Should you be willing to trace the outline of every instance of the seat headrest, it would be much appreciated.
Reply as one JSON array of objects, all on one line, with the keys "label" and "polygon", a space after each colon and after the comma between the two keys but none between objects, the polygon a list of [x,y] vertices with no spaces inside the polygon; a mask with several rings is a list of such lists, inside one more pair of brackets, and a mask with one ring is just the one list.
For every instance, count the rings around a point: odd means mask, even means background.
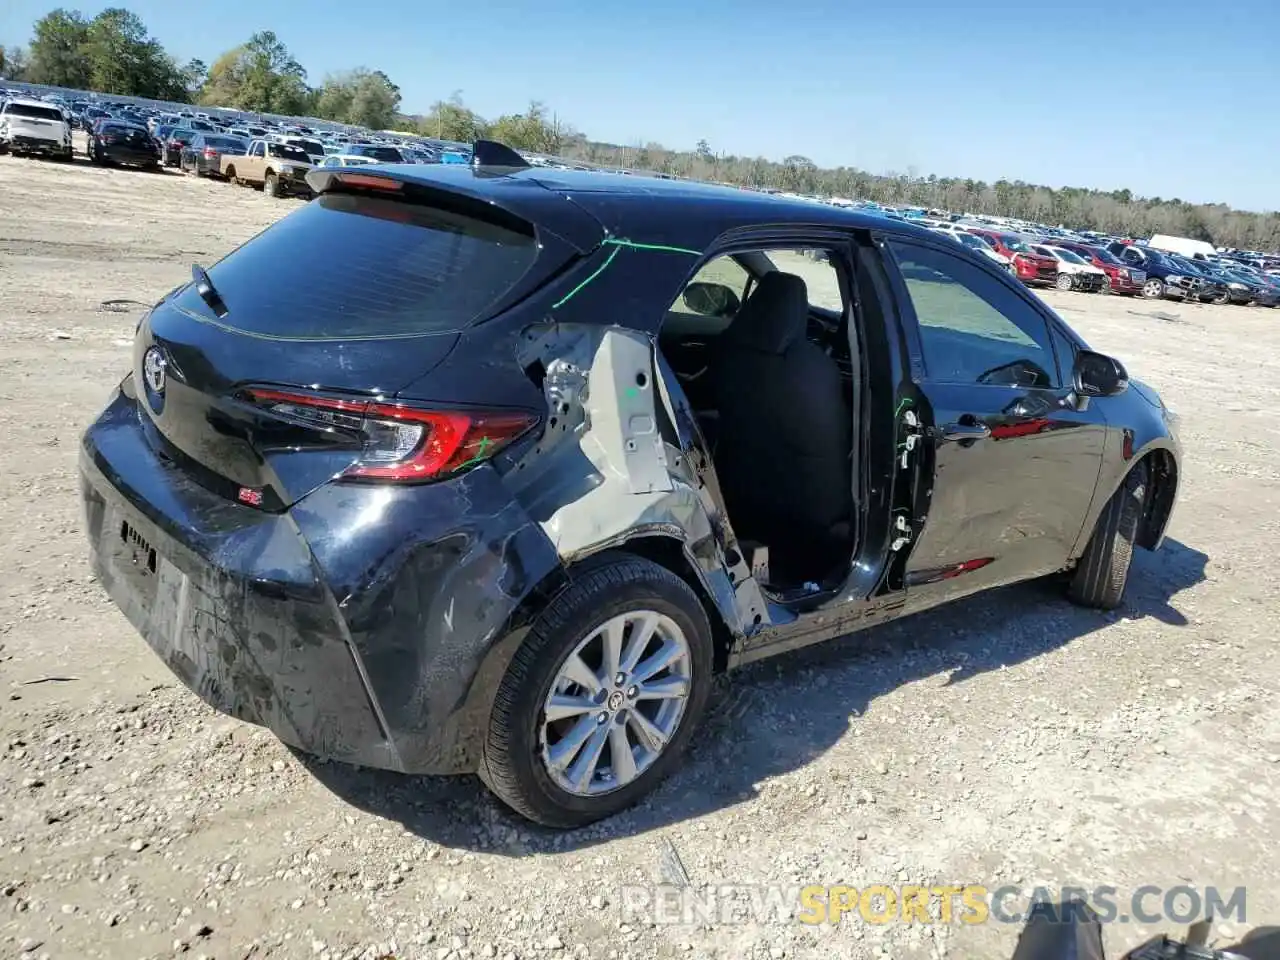
[{"label": "seat headrest", "polygon": [[770,354],[782,354],[797,340],[806,337],[808,321],[808,301],[806,284],[799,276],[775,270],[763,276],[723,335],[727,343]]}]

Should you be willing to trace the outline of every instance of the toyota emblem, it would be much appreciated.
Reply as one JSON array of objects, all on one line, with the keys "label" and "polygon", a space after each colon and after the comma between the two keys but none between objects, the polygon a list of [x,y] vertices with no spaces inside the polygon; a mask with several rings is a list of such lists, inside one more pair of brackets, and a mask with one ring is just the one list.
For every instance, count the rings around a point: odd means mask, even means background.
[{"label": "toyota emblem", "polygon": [[146,351],[143,361],[143,373],[147,384],[156,395],[163,395],[166,383],[166,371],[167,363],[160,349],[154,346]]}]

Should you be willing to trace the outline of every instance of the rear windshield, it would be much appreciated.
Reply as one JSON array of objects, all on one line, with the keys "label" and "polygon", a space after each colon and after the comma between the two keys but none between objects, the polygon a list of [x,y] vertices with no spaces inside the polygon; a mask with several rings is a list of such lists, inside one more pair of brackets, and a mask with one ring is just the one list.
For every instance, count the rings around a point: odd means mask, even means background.
[{"label": "rear windshield", "polygon": [[9,103],[4,111],[6,114],[47,120],[62,121],[64,116],[57,108],[21,103]]},{"label": "rear windshield", "polygon": [[397,149],[391,147],[373,146],[360,146],[356,152],[361,155],[367,156],[380,161],[395,163],[401,162],[403,158]]},{"label": "rear windshield", "polygon": [[203,142],[205,146],[225,150],[245,150],[247,147],[246,143],[238,139],[230,137],[209,136],[205,135]]},{"label": "rear windshield", "polygon": [[[520,229],[515,222],[505,226],[452,212],[398,200],[327,193],[271,227],[209,269],[209,277],[229,311],[219,322],[243,331],[275,337],[306,339],[339,339],[419,335],[455,331],[486,317],[493,304],[516,284],[533,264],[538,252],[532,228]],[[191,287],[178,300],[188,310],[211,313]]]},{"label": "rear windshield", "polygon": [[291,160],[304,163],[310,163],[310,157],[306,152],[295,146],[287,144],[269,143],[267,149],[270,156],[281,159]]}]

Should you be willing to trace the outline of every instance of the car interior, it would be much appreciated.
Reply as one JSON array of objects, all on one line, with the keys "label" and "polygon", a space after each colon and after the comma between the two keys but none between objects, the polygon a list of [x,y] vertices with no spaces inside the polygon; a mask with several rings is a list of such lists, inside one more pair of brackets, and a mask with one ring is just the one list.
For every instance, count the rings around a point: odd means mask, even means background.
[{"label": "car interior", "polygon": [[740,545],[765,587],[778,594],[810,594],[838,586],[846,577],[852,557],[856,527],[853,511],[855,472],[853,415],[857,365],[853,362],[849,324],[851,313],[838,274],[824,251],[781,250],[737,253],[710,261],[692,278],[668,313],[660,335],[660,348],[693,408],[713,459],[727,512]]}]

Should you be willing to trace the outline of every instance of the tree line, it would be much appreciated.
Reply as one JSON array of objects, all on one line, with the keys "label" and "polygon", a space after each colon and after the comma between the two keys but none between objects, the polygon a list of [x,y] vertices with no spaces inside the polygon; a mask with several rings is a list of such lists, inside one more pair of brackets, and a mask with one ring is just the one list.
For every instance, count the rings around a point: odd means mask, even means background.
[{"label": "tree line", "polygon": [[468,107],[458,92],[420,114],[403,113],[399,87],[382,71],[361,67],[326,75],[318,85],[309,85],[307,72],[272,31],[256,32],[243,44],[221,54],[209,65],[197,58],[180,65],[148,31],[139,16],[123,8],[110,8],[89,19],[74,10],[58,8],[36,21],[28,47],[0,46],[0,78],[76,89],[280,115],[318,118],[377,130],[396,129],[463,143],[487,136],[519,149],[537,151],[600,166],[641,170],[757,188],[1010,217],[1131,236],[1167,233],[1238,248],[1280,250],[1280,214],[1240,211],[1223,204],[1196,204],[1177,199],[1139,196],[1127,189],[1111,191],[1072,187],[1056,189],[1015,180],[979,180],[904,173],[874,174],[851,167],[821,168],[800,154],[779,161],[721,154],[701,140],[692,150],[669,149],[657,143],[618,145],[591,141],[537,100],[523,111],[487,120]]}]

